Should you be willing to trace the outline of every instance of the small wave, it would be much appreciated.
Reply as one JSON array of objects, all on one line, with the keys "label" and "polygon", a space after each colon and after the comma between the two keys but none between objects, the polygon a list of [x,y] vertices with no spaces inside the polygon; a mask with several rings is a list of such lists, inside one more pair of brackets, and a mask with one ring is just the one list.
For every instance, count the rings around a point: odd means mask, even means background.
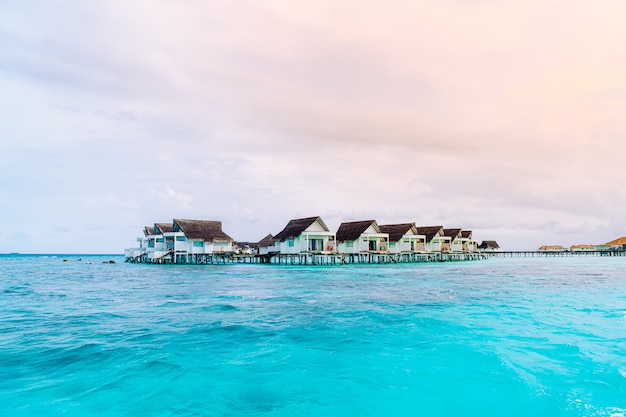
[{"label": "small wave", "polygon": [[241,310],[238,307],[231,304],[218,304],[214,305],[208,306],[203,306],[200,311],[215,312],[224,312],[237,311]]},{"label": "small wave", "polygon": [[4,295],[5,294],[6,294],[29,295],[34,293],[34,292],[30,287],[29,285],[12,285],[7,287],[3,290]]},{"label": "small wave", "polygon": [[182,369],[181,366],[173,363],[161,360],[151,360],[144,363],[143,368],[151,372],[165,373],[166,372],[178,371]]},{"label": "small wave", "polygon": [[167,301],[158,305],[159,308],[166,307],[175,307],[188,306],[193,304],[187,301],[181,301],[173,300],[171,301]]}]

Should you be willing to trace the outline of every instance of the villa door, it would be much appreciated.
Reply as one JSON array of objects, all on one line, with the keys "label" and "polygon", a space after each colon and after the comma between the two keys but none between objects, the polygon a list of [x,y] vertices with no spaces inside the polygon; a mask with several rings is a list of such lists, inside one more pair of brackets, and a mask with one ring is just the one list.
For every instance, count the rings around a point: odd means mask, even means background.
[{"label": "villa door", "polygon": [[323,239],[309,239],[309,251],[323,251]]}]

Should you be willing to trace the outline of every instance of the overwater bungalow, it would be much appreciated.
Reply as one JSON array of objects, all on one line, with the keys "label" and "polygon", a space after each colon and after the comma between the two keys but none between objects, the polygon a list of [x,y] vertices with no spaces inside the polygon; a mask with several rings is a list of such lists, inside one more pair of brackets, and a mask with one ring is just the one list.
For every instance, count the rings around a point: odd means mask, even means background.
[{"label": "overwater bungalow", "polygon": [[471,230],[461,230],[461,235],[460,239],[461,243],[461,252],[478,252],[478,243],[472,238],[472,234],[473,234]]},{"label": "overwater bungalow", "polygon": [[382,233],[387,233],[389,237],[388,252],[392,254],[424,253],[426,236],[418,234],[415,223],[401,223],[403,224],[380,225],[379,228]]},{"label": "overwater bungalow", "polygon": [[221,255],[233,253],[234,249],[234,239],[222,231],[222,221],[178,219],[173,219],[172,232],[164,233],[166,240],[166,248],[173,252],[175,263],[202,263],[207,262],[208,258],[206,255],[220,254]]},{"label": "overwater bungalow", "polygon": [[498,244],[495,240],[483,240],[481,244],[477,247],[480,252],[497,252],[501,250],[500,246]]},{"label": "overwater bungalow", "polygon": [[283,230],[273,237],[277,251],[281,254],[289,255],[293,254],[332,253],[336,252],[335,239],[335,233],[331,232],[320,217],[312,217],[290,220]]},{"label": "overwater bungalow", "polygon": [[124,252],[127,260],[152,263],[204,263],[213,261],[212,256],[216,254],[225,255],[232,253],[234,240],[222,231],[222,223],[218,221],[200,220],[174,219],[172,223],[155,223],[153,227],[149,226],[144,227],[144,236],[138,239],[141,247],[128,249]]},{"label": "overwater bungalow", "polygon": [[567,249],[561,245],[543,245],[538,248],[538,251],[543,252],[562,252],[567,251]]},{"label": "overwater bungalow", "polygon": [[271,233],[267,235],[257,243],[258,253],[260,255],[266,255],[278,253],[279,249],[276,244],[274,237]]},{"label": "overwater bungalow", "polygon": [[169,254],[170,250],[166,246],[164,233],[171,233],[173,229],[172,223],[156,223],[151,227],[147,226],[143,229],[146,236],[147,244],[145,254],[148,262],[154,262],[166,258]]},{"label": "overwater bungalow", "polygon": [[338,252],[342,254],[371,253],[388,253],[388,248],[389,234],[381,231],[375,220],[368,220],[364,221],[342,222],[337,231]]},{"label": "overwater bungalow", "polygon": [[448,252],[450,251],[451,240],[450,237],[444,235],[444,230],[443,226],[427,226],[425,227],[417,227],[417,233],[425,236],[425,248],[427,253]]},{"label": "overwater bungalow", "polygon": [[450,252],[462,252],[463,242],[461,233],[462,229],[460,228],[444,228],[443,232],[445,236],[450,238]]},{"label": "overwater bungalow", "polygon": [[614,249],[621,250],[626,250],[626,237],[621,237],[606,243],[600,246],[608,247],[611,249],[616,250]]},{"label": "overwater bungalow", "polygon": [[569,249],[570,251],[575,252],[594,251],[596,250],[594,245],[588,244],[577,244],[575,245],[571,245]]}]

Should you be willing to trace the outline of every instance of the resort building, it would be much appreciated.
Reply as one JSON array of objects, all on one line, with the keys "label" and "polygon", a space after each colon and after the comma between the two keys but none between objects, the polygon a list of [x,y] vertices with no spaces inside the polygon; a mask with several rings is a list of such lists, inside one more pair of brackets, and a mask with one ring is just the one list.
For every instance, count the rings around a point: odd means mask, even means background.
[{"label": "resort building", "polygon": [[497,242],[493,240],[483,240],[481,244],[477,247],[480,252],[497,252],[501,251],[501,249]]},{"label": "resort building", "polygon": [[149,262],[153,262],[162,259],[168,255],[169,251],[166,247],[164,232],[172,232],[173,229],[171,223],[155,223],[153,227],[145,226],[144,232],[147,243],[145,252],[145,256],[147,256]]},{"label": "resort building", "polygon": [[570,246],[569,250],[573,252],[590,251],[594,251],[596,250],[594,245],[586,244],[577,244],[579,245],[574,245]]},{"label": "resort building", "polygon": [[[376,220],[342,222],[336,233],[330,231],[322,219],[317,216],[290,220],[284,228],[276,235],[269,234],[258,242],[237,242],[222,230],[222,221],[181,219],[175,219],[170,223],[163,222],[143,227],[143,236],[137,238],[140,247],[125,249],[126,261],[143,263],[204,264],[241,262],[246,263],[273,263],[291,265],[319,265],[357,263],[391,263],[478,259],[481,255],[472,250],[478,245],[472,239],[472,231],[457,229],[445,229],[441,226],[416,227],[415,223],[390,224],[379,226]],[[451,250],[454,241],[455,252]]]},{"label": "resort building", "polygon": [[[331,232],[321,218],[320,216],[290,220],[284,229],[279,233],[273,237],[274,242],[274,246],[273,250],[282,254],[324,253],[331,253],[336,252],[335,239],[335,233]],[[272,251],[272,247],[268,247],[268,251]]]},{"label": "resort building", "polygon": [[381,225],[379,227],[380,232],[388,234],[389,238],[388,245],[388,250],[390,254],[421,253],[425,253],[425,242],[426,236],[417,234],[417,229],[414,223],[402,223],[404,224]]},{"label": "resort building", "polygon": [[417,227],[417,234],[425,236],[425,248],[427,253],[446,252],[450,252],[451,238],[444,235],[444,230],[443,226],[427,226],[425,227]]},{"label": "resort building", "polygon": [[274,237],[271,233],[267,235],[257,243],[258,253],[260,255],[266,255],[278,253],[278,248],[274,239]]},{"label": "resort building", "polygon": [[174,219],[172,223],[155,223],[154,227],[146,226],[144,230],[144,236],[137,239],[140,244],[139,248],[132,248],[125,251],[126,258],[131,260],[152,263],[168,262],[177,263],[204,263],[214,254],[226,254],[234,252],[234,240],[222,231],[222,223],[218,221]]},{"label": "resort building", "polygon": [[375,220],[368,220],[364,221],[345,222],[340,225],[337,231],[338,252],[342,254],[375,253],[388,253],[388,248],[389,234],[381,231]]},{"label": "resort building", "polygon": [[560,245],[543,245],[539,247],[538,251],[557,252],[563,252],[568,250],[564,247]]},{"label": "resort building", "polygon": [[461,248],[462,252],[478,252],[478,243],[472,238],[472,234],[473,234],[471,230],[461,230],[461,238],[460,236],[461,244]]},{"label": "resort building", "polygon": [[463,243],[461,239],[461,234],[462,228],[444,228],[444,236],[449,237],[450,239],[450,252],[462,252]]},{"label": "resort building", "polygon": [[234,250],[234,240],[222,230],[222,223],[219,221],[201,220],[173,219],[172,232],[168,232],[164,233],[166,247],[174,256],[174,263],[201,263],[206,262],[206,255],[232,253]]},{"label": "resort building", "polygon": [[621,237],[619,238],[614,240],[606,243],[601,246],[606,246],[612,249],[625,250],[626,250],[626,237]]}]

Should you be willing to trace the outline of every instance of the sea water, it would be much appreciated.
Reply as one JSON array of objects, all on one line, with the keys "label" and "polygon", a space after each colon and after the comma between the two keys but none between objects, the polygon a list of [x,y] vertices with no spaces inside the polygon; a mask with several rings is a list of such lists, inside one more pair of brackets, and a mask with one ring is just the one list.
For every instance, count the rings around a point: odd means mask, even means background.
[{"label": "sea water", "polygon": [[623,416],[626,412],[626,257],[506,258],[464,262],[382,265],[351,265],[314,267],[259,265],[227,265],[179,266],[126,264],[120,256],[0,256],[0,416],[528,416]]}]

